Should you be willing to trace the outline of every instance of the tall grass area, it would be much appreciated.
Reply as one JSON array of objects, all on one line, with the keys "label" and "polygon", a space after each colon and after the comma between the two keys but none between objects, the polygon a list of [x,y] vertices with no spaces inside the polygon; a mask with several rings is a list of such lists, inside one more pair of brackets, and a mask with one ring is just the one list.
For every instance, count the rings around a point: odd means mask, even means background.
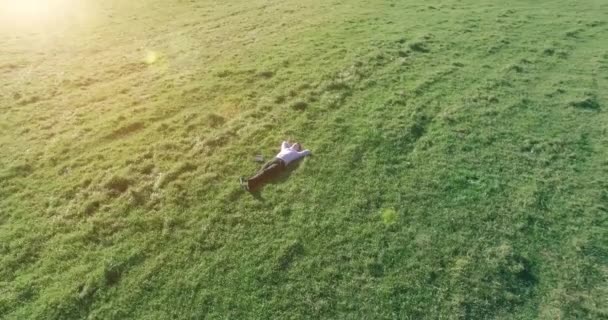
[{"label": "tall grass area", "polygon": [[[64,1],[45,12],[0,19],[0,319],[606,319],[608,310],[608,1],[518,0],[320,0]],[[282,140],[297,140],[314,153],[256,195],[240,189],[236,178],[256,172],[255,155],[274,156]]]}]

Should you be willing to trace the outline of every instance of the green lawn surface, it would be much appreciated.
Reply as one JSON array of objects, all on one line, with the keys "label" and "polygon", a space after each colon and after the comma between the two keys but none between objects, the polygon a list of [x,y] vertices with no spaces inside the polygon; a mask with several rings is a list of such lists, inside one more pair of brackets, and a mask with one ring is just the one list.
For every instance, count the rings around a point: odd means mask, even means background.
[{"label": "green lawn surface", "polygon": [[[607,319],[608,313],[608,3],[604,0],[430,0],[191,0],[94,1],[54,0],[41,10],[4,2],[0,20],[0,319]],[[299,141],[314,153],[258,193],[250,194],[239,188],[237,177],[252,175],[259,167],[255,155],[273,158],[283,140]]]}]

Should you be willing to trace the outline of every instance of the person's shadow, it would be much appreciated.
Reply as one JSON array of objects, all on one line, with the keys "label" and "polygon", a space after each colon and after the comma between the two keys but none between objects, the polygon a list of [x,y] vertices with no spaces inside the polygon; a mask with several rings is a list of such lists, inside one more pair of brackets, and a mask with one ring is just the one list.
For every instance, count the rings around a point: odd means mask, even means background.
[{"label": "person's shadow", "polygon": [[301,159],[296,161],[289,164],[284,171],[278,176],[270,180],[263,185],[259,187],[256,191],[250,192],[250,193],[255,199],[263,202],[264,198],[262,196],[262,192],[266,185],[271,184],[275,185],[277,184],[281,184],[287,181],[293,172],[299,168],[304,160],[305,159]]}]

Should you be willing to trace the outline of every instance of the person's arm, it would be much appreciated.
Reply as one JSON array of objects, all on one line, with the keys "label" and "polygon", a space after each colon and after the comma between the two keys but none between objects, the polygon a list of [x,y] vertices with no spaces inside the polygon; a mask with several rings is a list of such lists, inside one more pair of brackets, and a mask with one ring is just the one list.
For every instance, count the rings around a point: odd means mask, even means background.
[{"label": "person's arm", "polygon": [[297,153],[300,155],[300,157],[304,157],[310,155],[311,153],[311,151],[307,149],[308,150],[305,150]]},{"label": "person's arm", "polygon": [[283,141],[281,145],[281,150],[283,150],[290,147],[290,145],[287,141]]}]

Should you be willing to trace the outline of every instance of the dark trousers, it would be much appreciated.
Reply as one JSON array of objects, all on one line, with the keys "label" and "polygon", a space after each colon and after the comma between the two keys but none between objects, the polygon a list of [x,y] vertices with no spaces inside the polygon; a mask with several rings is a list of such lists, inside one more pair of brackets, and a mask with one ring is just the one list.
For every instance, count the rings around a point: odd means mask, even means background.
[{"label": "dark trousers", "polygon": [[286,169],[285,162],[281,159],[275,158],[268,162],[252,177],[247,180],[249,189],[254,190],[258,189],[263,184],[276,177]]}]

